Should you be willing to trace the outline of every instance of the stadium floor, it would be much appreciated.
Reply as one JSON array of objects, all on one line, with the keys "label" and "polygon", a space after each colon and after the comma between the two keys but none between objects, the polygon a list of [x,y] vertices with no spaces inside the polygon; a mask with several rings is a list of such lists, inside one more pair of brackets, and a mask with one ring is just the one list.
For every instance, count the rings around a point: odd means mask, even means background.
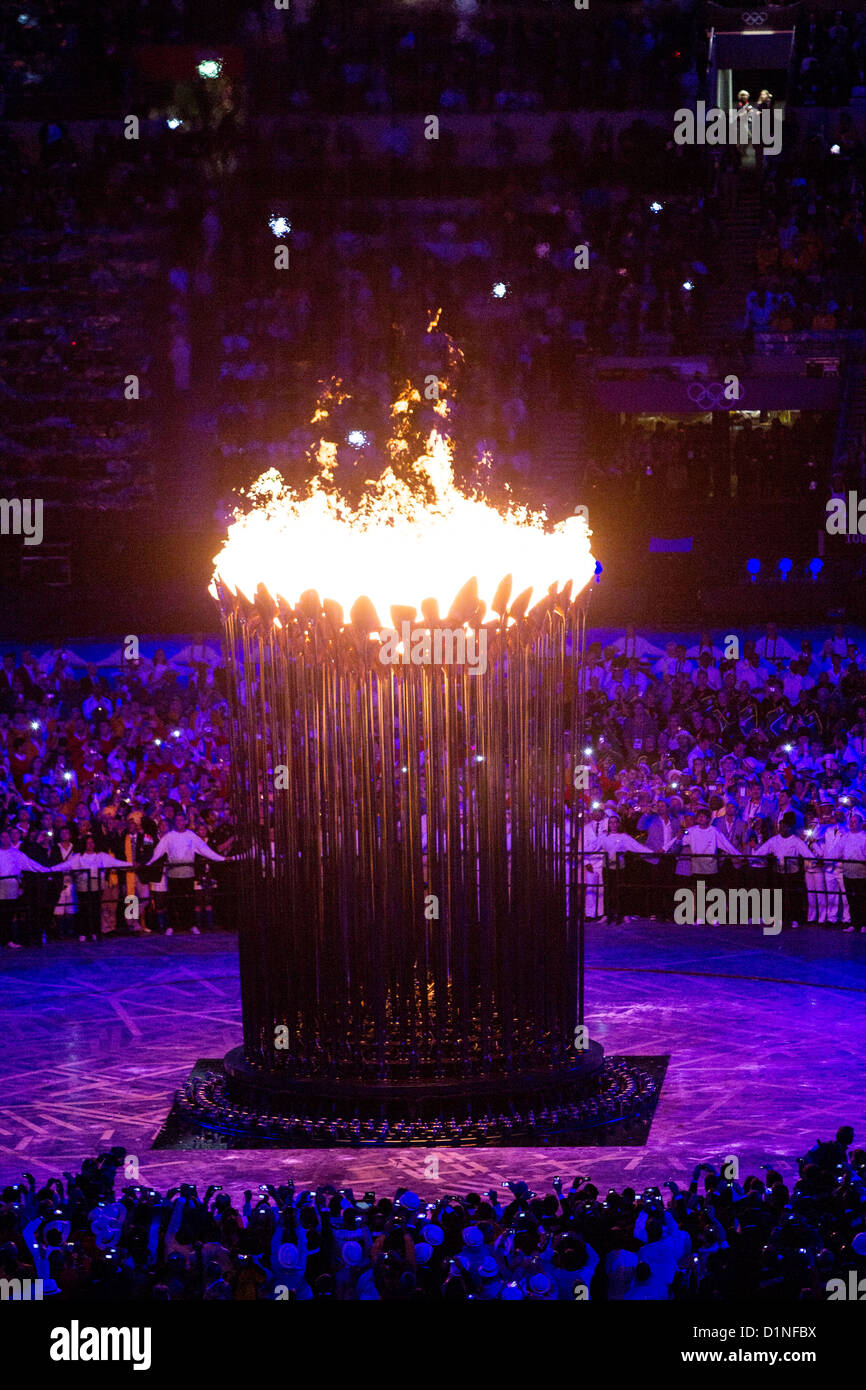
[{"label": "stadium floor", "polygon": [[219,1057],[241,1040],[235,939],[227,934],[110,939],[93,946],[74,943],[3,953],[0,959],[0,1182],[15,1181],[28,1169],[40,1180],[75,1167],[82,1157],[119,1144],[138,1159],[141,1183],[163,1190],[182,1181],[217,1181],[234,1194],[291,1176],[300,1187],[324,1182],[387,1194],[400,1184],[424,1194],[488,1189],[518,1175],[545,1189],[553,1175],[590,1174],[601,1188],[688,1180],[694,1163],[737,1156],[742,1174],[771,1163],[788,1176],[817,1137],[830,1138],[844,1121],[855,1126],[855,1143],[866,1143],[862,1040],[866,984],[866,935],[843,935],[838,928],[806,928],[769,938],[753,927],[689,927],[639,921],[615,927],[588,927],[586,992],[590,1029],[610,1054],[669,1054],[668,1074],[645,1147],[580,1148],[207,1151],[150,1150],[179,1086],[198,1057]]}]

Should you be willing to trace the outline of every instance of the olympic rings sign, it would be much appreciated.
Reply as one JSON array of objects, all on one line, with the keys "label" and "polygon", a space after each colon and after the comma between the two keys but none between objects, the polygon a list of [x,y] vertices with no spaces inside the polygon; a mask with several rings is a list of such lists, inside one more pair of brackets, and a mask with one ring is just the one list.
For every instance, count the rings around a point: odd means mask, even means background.
[{"label": "olympic rings sign", "polygon": [[738,395],[732,399],[726,394],[725,384],[717,381],[706,384],[697,381],[689,384],[687,391],[688,398],[702,410],[727,409],[739,404],[742,399],[743,393],[742,386],[737,383]]}]

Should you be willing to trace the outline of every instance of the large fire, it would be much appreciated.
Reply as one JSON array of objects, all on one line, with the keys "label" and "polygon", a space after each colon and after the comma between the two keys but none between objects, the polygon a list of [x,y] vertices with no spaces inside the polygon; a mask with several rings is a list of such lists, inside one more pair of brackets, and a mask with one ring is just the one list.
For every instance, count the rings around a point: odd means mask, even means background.
[{"label": "large fire", "polygon": [[[320,470],[303,497],[288,487],[276,469],[263,473],[247,494],[251,507],[237,511],[215,563],[214,582],[251,600],[261,584],[273,598],[282,597],[294,608],[305,591],[315,590],[321,600],[337,601],[347,618],[359,597],[369,598],[381,622],[387,625],[393,605],[421,610],[422,601],[435,599],[443,618],[466,583],[476,578],[478,596],[489,614],[500,581],[510,573],[512,596],[531,590],[530,605],[571,581],[572,597],[588,583],[595,569],[586,523],[581,515],[551,525],[545,512],[514,506],[502,512],[479,497],[467,496],[455,485],[450,441],[434,428],[421,455],[407,470],[404,455],[401,478],[390,464],[354,507],[335,489],[336,446],[324,442],[319,449]],[[396,459],[406,443],[397,439],[388,446]],[[393,410],[399,415],[407,406],[399,401]]]}]

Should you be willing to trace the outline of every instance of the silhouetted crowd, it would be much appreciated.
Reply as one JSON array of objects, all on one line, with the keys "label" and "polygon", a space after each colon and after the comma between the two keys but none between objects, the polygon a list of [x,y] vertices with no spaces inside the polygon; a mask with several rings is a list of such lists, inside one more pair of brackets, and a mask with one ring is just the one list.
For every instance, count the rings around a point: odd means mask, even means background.
[{"label": "silhouetted crowd", "polygon": [[137,1177],[124,1183],[122,1148],[84,1161],[80,1170],[38,1184],[30,1173],[0,1193],[0,1278],[42,1281],[42,1298],[94,1301],[314,1301],[576,1301],[714,1300],[740,1297],[766,1301],[825,1300],[847,1296],[848,1279],[866,1273],[866,1151],[853,1148],[854,1130],[843,1125],[831,1142],[819,1141],[799,1162],[799,1177],[789,1185],[771,1164],[760,1175],[738,1176],[727,1166],[698,1163],[688,1184],[603,1192],[585,1175],[567,1183],[555,1176],[547,1193],[535,1193],[524,1180],[481,1194],[448,1195],[426,1202],[414,1191],[400,1187],[392,1198],[324,1185],[314,1191],[264,1183],[235,1200],[215,1182],[201,1195],[193,1182],[160,1194]]}]

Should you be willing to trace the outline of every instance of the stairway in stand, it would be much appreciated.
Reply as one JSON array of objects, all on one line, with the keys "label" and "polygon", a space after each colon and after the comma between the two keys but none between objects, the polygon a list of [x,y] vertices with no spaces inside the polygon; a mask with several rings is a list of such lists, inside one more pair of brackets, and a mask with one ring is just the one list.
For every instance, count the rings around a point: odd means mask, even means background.
[{"label": "stairway in stand", "polygon": [[753,252],[759,238],[762,221],[761,214],[760,185],[757,174],[744,170],[740,174],[735,197],[724,213],[719,226],[719,242],[715,262],[710,271],[714,284],[706,307],[705,323],[708,340],[720,344],[742,331],[745,318],[747,293],[756,287],[758,277]]}]

